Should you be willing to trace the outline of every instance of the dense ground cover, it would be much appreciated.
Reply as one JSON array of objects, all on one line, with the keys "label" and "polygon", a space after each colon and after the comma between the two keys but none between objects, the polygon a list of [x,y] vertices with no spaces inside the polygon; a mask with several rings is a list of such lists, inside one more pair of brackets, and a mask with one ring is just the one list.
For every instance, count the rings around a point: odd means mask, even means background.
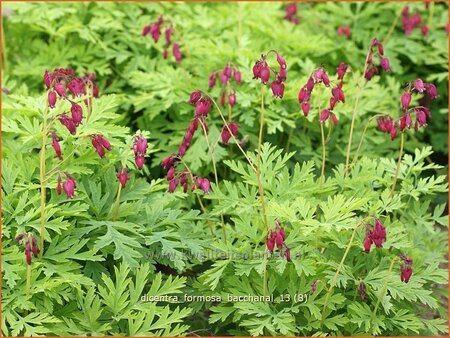
[{"label": "dense ground cover", "polygon": [[448,28],[446,3],[215,3],[12,3],[2,3],[2,330],[4,335],[363,335],[433,335],[447,333],[447,242]]}]

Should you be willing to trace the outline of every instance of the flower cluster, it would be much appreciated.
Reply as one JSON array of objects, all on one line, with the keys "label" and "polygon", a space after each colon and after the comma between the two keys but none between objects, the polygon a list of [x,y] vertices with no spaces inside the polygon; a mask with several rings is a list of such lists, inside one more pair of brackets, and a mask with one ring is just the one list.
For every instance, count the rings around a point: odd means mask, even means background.
[{"label": "flower cluster", "polygon": [[236,101],[236,93],[232,86],[232,79],[238,84],[242,83],[241,82],[241,72],[235,67],[228,63],[223,70],[219,71],[213,71],[209,78],[209,89],[211,89],[215,86],[216,82],[217,74],[221,73],[220,74],[220,81],[222,85],[222,91],[220,101],[223,107],[225,104],[225,100],[227,95],[228,95],[227,99],[228,103],[231,107],[235,105]]},{"label": "flower cluster", "polygon": [[323,67],[316,69],[311,75],[304,86],[299,89],[298,100],[301,105],[301,108],[306,118],[311,110],[310,99],[315,86],[322,83],[327,87],[331,88],[331,95],[328,108],[323,109],[320,113],[320,117],[319,119],[320,123],[324,123],[331,117],[334,124],[338,123],[337,116],[333,113],[336,103],[340,102],[345,103],[345,96],[343,90],[343,79],[347,71],[348,67],[345,63],[340,63],[337,69],[337,85],[333,86],[326,71]]},{"label": "flower cluster", "polygon": [[386,239],[386,230],[383,223],[377,218],[374,218],[375,222],[374,226],[369,226],[366,230],[366,235],[363,244],[365,253],[369,253],[370,252],[371,246],[373,243],[377,248],[381,248],[384,241],[385,243]]},{"label": "flower cluster", "polygon": [[24,247],[24,251],[26,259],[27,264],[31,266],[32,260],[32,256],[37,257],[39,252],[38,243],[37,245],[37,240],[34,234],[30,233],[23,233],[18,235],[17,235],[15,239],[18,244],[21,240]]},{"label": "flower cluster", "polygon": [[172,53],[175,59],[175,62],[179,63],[182,59],[182,55],[179,44],[175,42],[173,44],[172,43],[172,36],[174,32],[174,28],[172,22],[163,20],[163,16],[160,16],[157,21],[154,22],[149,25],[146,25],[143,29],[142,36],[152,35],[151,36],[155,43],[157,43],[161,35],[161,30],[163,25],[166,24],[165,33],[164,32],[165,40],[163,55],[163,59],[167,59],[168,55],[168,48],[172,45],[172,49]]},{"label": "flower cluster", "polygon": [[[262,54],[260,59],[254,64],[253,69],[253,79],[261,79],[262,84],[266,85],[270,79],[270,75],[271,71],[274,73],[275,77],[271,84],[271,89],[274,97],[282,98],[284,94],[284,90],[285,88],[284,83],[287,77],[287,67],[286,62],[282,55],[275,51],[271,49],[266,55]],[[279,65],[279,70],[277,71],[270,67],[267,62],[267,57],[271,52],[275,52],[277,62]]]},{"label": "flower cluster", "polygon": [[345,36],[348,40],[351,36],[351,28],[347,26],[341,26],[337,28],[337,32],[336,30],[338,36]]},{"label": "flower cluster", "polygon": [[[66,127],[71,134],[76,134],[76,128],[81,124],[83,117],[83,110],[79,103],[75,102],[74,99],[87,94],[94,97],[99,97],[99,91],[95,81],[95,75],[91,74],[80,77],[75,76],[73,69],[59,68],[50,73],[46,70],[43,77],[44,84],[48,90],[48,96],[47,98],[49,107],[53,109],[56,105],[58,99],[66,100],[71,103],[71,113],[70,117],[67,113],[60,114],[59,118],[60,122]],[[91,97],[89,97],[83,101],[88,108],[91,103]],[[68,97],[68,91],[71,95],[71,98]]]},{"label": "flower cluster", "polygon": [[379,60],[379,64],[384,71],[386,72],[390,71],[390,63],[388,58],[384,56],[384,47],[382,43],[376,38],[374,38],[371,43],[369,52],[367,56],[365,68],[366,70],[364,76],[368,82],[375,76],[379,74],[379,69],[373,62],[373,50],[376,49],[376,54]]},{"label": "flower cluster", "polygon": [[100,158],[104,158],[105,154],[105,149],[109,151],[110,151],[112,147],[109,141],[103,136],[99,134],[93,134],[95,135],[91,135],[92,140],[91,141],[92,145],[94,146],[95,150],[100,157]]},{"label": "flower cluster", "polygon": [[[285,241],[285,237],[286,237],[284,228],[280,225],[278,221],[276,221],[276,226],[275,231],[269,230],[269,232],[266,239],[266,244],[268,251],[272,254],[273,254],[275,246],[277,247],[280,252],[280,256],[284,256],[285,257],[287,261],[291,261],[290,250],[288,246],[286,245]],[[284,253],[283,251],[284,248]]]},{"label": "flower cluster", "polygon": [[403,260],[403,262],[401,266],[401,281],[405,283],[408,283],[411,277],[413,271],[412,270],[412,259],[407,256],[403,255],[399,257]]},{"label": "flower cluster", "polygon": [[296,3],[291,3],[287,5],[285,9],[285,14],[284,19],[290,22],[295,25],[299,24],[300,20],[297,14],[298,9]]},{"label": "flower cluster", "polygon": [[422,19],[420,14],[417,11],[414,15],[410,15],[408,6],[403,7],[402,16],[402,22],[403,28],[407,37],[411,35],[412,32],[415,28],[420,27],[421,31],[422,36],[427,36],[429,30],[427,25],[423,23],[422,24]]},{"label": "flower cluster", "polygon": [[429,83],[425,83],[420,79],[418,79],[413,82],[409,83],[405,91],[400,98],[400,102],[401,108],[404,112],[397,122],[395,120],[388,116],[379,117],[377,121],[378,127],[380,131],[390,134],[392,140],[396,138],[398,127],[402,132],[407,128],[409,129],[413,124],[413,120],[410,114],[415,114],[414,128],[416,131],[419,127],[423,127],[427,125],[429,119],[431,119],[431,111],[426,107],[422,106],[410,107],[412,96],[414,92],[427,94],[432,101],[438,97],[437,89],[434,84]]},{"label": "flower cluster", "polygon": [[[82,123],[83,117],[83,109],[78,98],[88,95],[83,102],[88,109],[92,104],[92,97],[99,97],[99,91],[95,81],[95,75],[91,74],[81,77],[75,76],[73,69],[58,68],[51,72],[45,71],[43,77],[43,81],[48,91],[48,106],[53,109],[58,99],[65,100],[71,103],[70,113],[64,112],[58,116],[59,121],[66,127],[70,134],[75,135],[77,127]],[[59,195],[64,190],[68,198],[73,199],[76,186],[75,178],[65,172],[66,180],[62,183],[60,174],[58,175],[57,192]],[[99,134],[91,135],[92,139],[92,144],[101,158],[105,157],[105,150],[111,150],[111,145],[105,137]],[[52,138],[52,146],[55,152],[57,158],[61,161],[63,157],[59,138],[55,131],[50,131]]]},{"label": "flower cluster", "polygon": [[162,160],[161,164],[164,169],[167,170],[167,179],[169,183],[168,191],[171,193],[174,192],[178,185],[182,186],[184,192],[187,192],[189,184],[189,177],[191,180],[191,191],[195,190],[196,187],[202,190],[207,194],[210,190],[210,183],[208,179],[196,176],[192,176],[190,172],[184,169],[180,172],[176,172],[176,168],[181,161],[190,146],[194,135],[200,124],[202,128],[204,128],[206,133],[208,132],[207,128],[206,119],[211,108],[211,102],[209,98],[203,95],[202,91],[193,91],[190,96],[189,102],[191,105],[195,105],[195,112],[194,117],[189,124],[184,135],[183,140],[178,149],[178,153],[169,156]]},{"label": "flower cluster", "polygon": [[[134,140],[132,150],[133,150],[135,163],[138,169],[142,170],[145,160],[145,156],[147,152],[148,146],[148,141],[143,135],[139,134],[134,137]],[[127,182],[130,178],[127,168],[123,166],[116,172],[116,176],[121,186],[121,188],[125,188]]]}]

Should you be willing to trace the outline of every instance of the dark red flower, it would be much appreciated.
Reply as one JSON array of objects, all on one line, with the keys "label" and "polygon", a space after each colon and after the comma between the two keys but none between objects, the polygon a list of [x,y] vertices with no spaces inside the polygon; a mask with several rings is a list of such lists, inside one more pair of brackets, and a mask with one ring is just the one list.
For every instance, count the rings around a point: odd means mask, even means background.
[{"label": "dark red flower", "polygon": [[50,108],[55,108],[55,106],[57,98],[56,93],[52,91],[51,90],[48,94],[48,103]]},{"label": "dark red flower", "polygon": [[412,96],[410,92],[406,92],[401,95],[401,105],[404,110],[408,110],[410,105],[411,99]]},{"label": "dark red flower", "polygon": [[202,92],[200,91],[193,91],[190,95],[189,103],[194,105],[195,104],[199,101],[202,96]]},{"label": "dark red flower", "polygon": [[284,83],[281,82],[281,79],[277,78],[279,79],[273,81],[271,85],[271,89],[274,97],[277,97],[282,98],[284,94],[284,87],[285,89]]},{"label": "dark red flower", "polygon": [[162,160],[161,164],[165,170],[166,169],[167,169],[172,166],[172,165],[174,161],[174,157],[172,155],[167,157]]},{"label": "dark red flower", "polygon": [[338,80],[342,80],[347,71],[348,65],[344,63],[340,63],[337,69],[337,76]]},{"label": "dark red flower", "polygon": [[237,70],[234,73],[234,77],[237,84],[240,84],[241,80],[241,72]]},{"label": "dark red flower", "polygon": [[270,229],[268,236],[266,238],[266,245],[268,250],[272,255],[273,253],[275,245],[275,242],[273,237],[273,233]]},{"label": "dark red flower", "polygon": [[372,242],[369,232],[366,232],[366,234],[365,238],[363,242],[364,251],[367,253],[369,253],[371,248]]},{"label": "dark red flower", "polygon": [[383,56],[380,60],[380,64],[384,71],[386,72],[390,71],[390,63],[388,58],[384,57]]},{"label": "dark red flower", "polygon": [[120,172],[116,173],[116,176],[120,183],[122,188],[125,188],[126,184],[129,179],[129,177],[127,169],[125,168],[126,167],[122,168]]},{"label": "dark red flower", "polygon": [[63,187],[64,191],[69,199],[72,199],[74,196],[74,191],[76,187],[76,183],[73,177],[69,175],[67,175],[67,178],[65,182],[64,180]]},{"label": "dark red flower", "polygon": [[320,120],[319,118],[320,123],[323,123],[327,121],[330,115],[330,111],[327,109],[323,109],[320,114]]},{"label": "dark red flower", "polygon": [[386,230],[382,222],[378,219],[376,219],[375,222],[374,228],[370,233],[370,238],[375,245],[375,246],[379,248],[382,247],[383,242],[387,241],[386,240]]},{"label": "dark red flower", "polygon": [[66,86],[61,82],[57,82],[59,83],[55,83],[53,87],[60,97],[66,97]]},{"label": "dark red flower", "polygon": [[[222,141],[224,144],[228,144],[229,140],[231,137],[232,136],[236,136],[238,133],[239,126],[237,123],[233,122],[229,122],[228,121],[227,126],[223,126],[221,132],[221,137]],[[228,129],[227,127],[228,125]],[[231,130],[231,134],[230,132]]]},{"label": "dark red flower", "polygon": [[211,108],[211,103],[209,99],[207,98],[202,98],[196,103],[195,116],[198,117],[207,116]]},{"label": "dark red flower", "polygon": [[179,180],[177,179],[172,179],[169,183],[168,191],[169,193],[173,193],[178,185],[179,184]]},{"label": "dark red flower", "polygon": [[81,123],[83,116],[83,112],[81,106],[74,102],[73,101],[71,108],[71,115],[72,119],[76,126],[77,126]]},{"label": "dark red flower", "polygon": [[337,28],[337,35],[342,35],[349,39],[351,35],[351,28],[347,26],[341,26]]},{"label": "dark red flower", "polygon": [[176,62],[178,63],[181,62],[182,58],[182,54],[178,44],[176,43],[174,43],[172,47],[172,52]]},{"label": "dark red flower", "polygon": [[228,102],[230,106],[234,106],[236,102],[236,96],[235,92],[233,92],[229,94],[228,97]]},{"label": "dark red flower", "polygon": [[409,112],[407,112],[401,116],[400,121],[400,130],[402,131],[406,128],[410,128],[410,127],[412,124],[412,120]]},{"label": "dark red flower", "polygon": [[144,155],[138,155],[136,156],[135,157],[135,162],[138,169],[141,170],[143,167],[145,160],[145,159]]},{"label": "dark red flower", "polygon": [[76,134],[76,125],[72,118],[68,117],[67,114],[63,113],[65,114],[60,115],[59,119],[61,123],[62,124],[66,127],[71,134],[74,135]]},{"label": "dark red flower", "polygon": [[301,105],[301,107],[305,117],[307,117],[309,113],[310,109],[310,103],[308,102],[302,102]]}]

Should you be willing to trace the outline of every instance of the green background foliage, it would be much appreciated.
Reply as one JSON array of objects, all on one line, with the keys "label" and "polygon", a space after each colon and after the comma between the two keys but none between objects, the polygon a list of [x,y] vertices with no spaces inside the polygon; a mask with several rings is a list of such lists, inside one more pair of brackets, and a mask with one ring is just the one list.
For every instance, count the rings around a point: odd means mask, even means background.
[{"label": "green background foliage", "polygon": [[[432,3],[427,11],[423,3],[408,3],[411,12],[419,11],[431,32],[424,38],[418,28],[407,38],[401,27],[401,10],[406,3],[298,3],[299,26],[283,20],[285,3],[17,3],[2,3],[4,35],[2,81],[2,310],[2,330],[5,335],[315,335],[434,335],[447,333],[447,248],[448,66],[447,3]],[[240,124],[239,134],[248,157],[256,162],[261,97],[259,81],[252,80],[252,66],[263,52],[278,50],[287,60],[288,72],[284,99],[273,99],[269,89],[265,90],[266,123],[261,171],[270,225],[277,219],[284,225],[293,262],[275,256],[267,260],[268,293],[279,299],[283,295],[308,295],[306,302],[142,302],[140,296],[189,295],[193,296],[262,295],[266,229],[262,223],[257,177],[234,143],[213,147],[220,185],[212,184],[212,192],[169,193],[160,160],[176,151],[195,109],[187,103],[191,91],[201,89],[218,100],[221,88],[208,89],[208,75],[231,62],[242,71],[242,84],[236,87],[237,103],[233,110],[233,119]],[[44,259],[33,259],[30,295],[25,291],[26,265],[22,247],[16,244],[13,237],[27,230],[39,234],[40,219],[39,160],[46,93],[42,80],[43,71],[61,67],[72,67],[77,75],[95,71],[101,97],[94,101],[92,119],[73,137],[58,123],[54,125],[62,141],[63,155],[76,154],[59,169],[70,172],[77,180],[76,197],[71,201],[55,193],[56,177],[50,177],[47,192]],[[389,196],[398,156],[399,138],[393,141],[369,124],[360,155],[349,177],[345,177],[345,156],[352,113],[368,46],[374,36],[383,42],[393,70],[367,83],[359,99],[352,150],[353,154],[369,118],[380,113],[400,117],[400,96],[407,83],[418,78],[436,84],[440,97],[431,103],[432,118],[428,126],[415,133],[408,131],[396,194]],[[346,103],[335,106],[339,124],[332,129],[327,147],[326,181],[319,185],[322,150],[317,108],[306,119],[301,112],[296,95],[313,70],[323,65],[333,79],[339,62],[348,63],[353,71],[345,77]],[[387,241],[382,248],[363,254],[364,229],[358,230],[328,303],[324,326],[320,325],[325,296],[356,225],[367,214],[379,216],[387,228]],[[161,16],[172,19],[184,59],[178,64],[162,58],[163,44],[141,36],[142,28]],[[184,159],[194,174],[214,180],[213,166],[204,135],[197,133]],[[137,171],[129,151],[135,134],[143,132],[151,144],[143,173]],[[123,157],[132,177],[121,195],[118,221],[113,219],[112,208],[117,194],[116,172]],[[399,263],[389,274],[390,259],[402,253],[412,257],[414,274],[408,284],[401,283]],[[101,132],[114,146],[102,161],[84,136]],[[216,142],[223,123],[215,108],[208,116],[209,142]],[[352,28],[351,39],[335,35],[341,24]],[[367,286],[366,300],[362,302],[356,290],[362,280]],[[47,168],[58,164],[48,142]],[[52,114],[61,113],[69,107],[60,103]],[[309,295],[311,282],[318,281],[316,293]],[[253,254],[247,259],[233,259],[231,255]],[[220,225],[223,216],[227,238],[226,242]],[[381,305],[372,317],[377,300]],[[384,283],[388,288],[380,299]],[[320,103],[315,96],[313,107]]]}]

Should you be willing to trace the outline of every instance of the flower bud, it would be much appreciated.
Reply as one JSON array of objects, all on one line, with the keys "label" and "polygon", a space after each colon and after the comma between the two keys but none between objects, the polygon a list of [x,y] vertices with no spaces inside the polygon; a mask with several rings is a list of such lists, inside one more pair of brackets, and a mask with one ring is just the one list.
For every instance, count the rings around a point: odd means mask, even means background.
[{"label": "flower bud", "polygon": [[331,115],[332,121],[335,126],[339,123],[338,122],[337,116],[333,113],[331,113]]},{"label": "flower bud", "polygon": [[174,31],[174,30],[173,26],[169,26],[171,27],[166,28],[165,33],[165,39],[167,44],[169,45],[171,41],[171,37]]},{"label": "flower bud", "polygon": [[240,84],[241,82],[241,72],[237,70],[234,73],[234,77],[237,84]]},{"label": "flower bud", "polygon": [[287,261],[290,262],[291,262],[291,257],[290,250],[287,246],[284,253],[285,254],[283,254]]},{"label": "flower bud", "polygon": [[166,176],[168,181],[172,180],[174,177],[175,172],[175,168],[173,165],[168,171]]},{"label": "flower bud", "polygon": [[166,60],[168,56],[168,51],[166,47],[164,47],[163,52],[163,59]]},{"label": "flower bud", "polygon": [[369,253],[371,248],[372,242],[369,232],[367,232],[365,238],[363,242],[363,245],[365,253]]},{"label": "flower bud", "polygon": [[366,287],[364,282],[361,282],[359,285],[358,289],[360,296],[361,300],[364,301],[366,296]]},{"label": "flower bud", "polygon": [[47,70],[46,69],[43,77],[43,79],[44,83],[47,89],[49,89],[51,85],[51,78]]},{"label": "flower bud", "polygon": [[281,68],[282,69],[286,69],[286,62],[284,58],[281,54],[277,53],[277,61]]},{"label": "flower bud", "polygon": [[52,135],[52,145],[59,160],[62,160],[62,156],[61,149],[60,145],[58,141],[59,141],[58,137],[54,132]]},{"label": "flower bud", "polygon": [[174,56],[176,63],[179,63],[182,59],[182,54],[180,50],[179,45],[176,43],[174,43],[172,47],[173,56]]},{"label": "flower bud", "polygon": [[215,72],[211,73],[211,74],[209,78],[209,89],[213,88],[215,86],[216,80],[216,73]]},{"label": "flower bud", "polygon": [[279,81],[280,80],[282,82],[286,81],[287,77],[287,72],[286,68],[281,68],[278,74]]},{"label": "flower bud", "polygon": [[59,175],[57,181],[57,186],[56,191],[58,195],[60,195],[62,191],[61,177]]}]

